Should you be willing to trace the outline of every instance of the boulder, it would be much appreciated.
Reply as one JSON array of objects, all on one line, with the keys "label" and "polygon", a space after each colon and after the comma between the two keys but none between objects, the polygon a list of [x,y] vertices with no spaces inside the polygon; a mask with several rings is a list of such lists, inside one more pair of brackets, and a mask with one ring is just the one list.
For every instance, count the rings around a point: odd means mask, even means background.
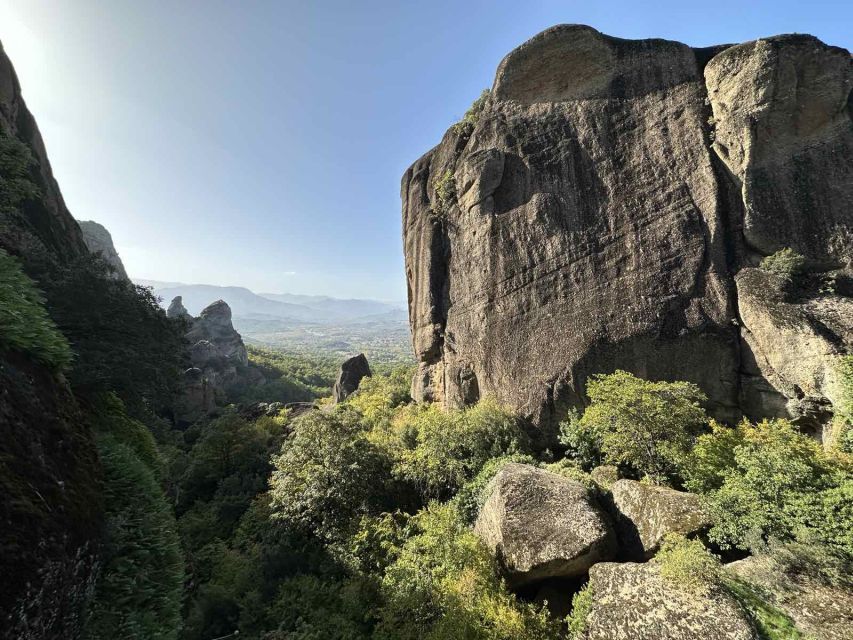
[{"label": "boulder", "polygon": [[112,276],[117,279],[128,280],[128,276],[126,272],[120,257],[114,245],[111,235],[107,229],[99,223],[92,221],[77,221],[82,233],[85,244],[90,252],[100,255],[106,263],[114,269]]},{"label": "boulder", "polygon": [[620,551],[625,557],[634,559],[651,558],[658,549],[666,534],[673,533],[688,536],[701,532],[711,526],[711,520],[701,507],[699,495],[678,491],[669,488],[645,484],[633,480],[623,479],[614,483],[611,488],[611,498],[616,517],[616,528],[620,545]]},{"label": "boulder", "polygon": [[[556,427],[570,406],[582,406],[588,376],[623,369],[648,379],[692,381],[708,395],[710,412],[720,420],[739,421],[751,399],[740,392],[747,387],[785,404],[802,397],[791,385],[769,382],[761,371],[747,371],[734,274],[786,245],[804,253],[815,268],[842,268],[853,259],[853,135],[847,103],[852,78],[850,53],[807,36],[780,36],[742,45],[696,49],[670,40],[619,40],[582,25],[561,25],[544,31],[508,54],[498,68],[491,94],[475,123],[451,127],[440,143],[407,169],[401,184],[403,236],[413,346],[419,366],[412,382],[412,398],[458,408],[489,395],[521,412],[540,428],[544,447],[555,441]],[[817,386],[814,402],[831,404],[827,389]],[[849,350],[853,344],[845,337],[837,347]]]},{"label": "boulder", "polygon": [[366,356],[363,353],[345,360],[341,365],[333,390],[333,394],[335,402],[341,402],[357,390],[362,379],[372,375]]},{"label": "boulder", "polygon": [[486,488],[487,497],[475,523],[474,531],[498,557],[507,574],[509,585],[516,587],[547,578],[579,576],[587,572],[594,563],[613,558],[615,550],[615,535],[605,515],[581,483],[528,465],[511,463],[504,466]]},{"label": "boulder", "polygon": [[587,619],[583,640],[753,640],[758,638],[745,614],[731,597],[721,590],[714,590],[706,595],[695,594],[661,577],[659,567],[654,563],[618,563],[604,562],[594,565],[589,573],[589,584],[593,594],[593,603]]},{"label": "boulder", "polygon": [[739,578],[758,590],[768,603],[778,608],[792,619],[798,630],[806,636],[826,640],[849,640],[853,634],[853,579],[848,569],[846,576],[847,586],[831,585],[801,571],[786,571],[783,565],[772,555],[762,554],[727,564],[726,568]]}]

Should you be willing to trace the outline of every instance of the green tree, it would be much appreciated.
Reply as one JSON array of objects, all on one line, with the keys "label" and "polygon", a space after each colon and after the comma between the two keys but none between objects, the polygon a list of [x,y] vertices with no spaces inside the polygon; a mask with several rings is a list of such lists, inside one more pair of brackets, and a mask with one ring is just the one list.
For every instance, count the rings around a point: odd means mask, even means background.
[{"label": "green tree", "polygon": [[314,531],[325,540],[338,539],[354,525],[362,514],[379,512],[387,502],[386,486],[390,478],[390,462],[380,449],[367,438],[366,429],[359,421],[359,413],[344,404],[331,411],[314,411],[303,416],[295,423],[293,432],[284,443],[280,455],[274,458],[274,469],[271,479],[271,496],[275,516],[308,531]]},{"label": "green tree", "polygon": [[657,482],[666,482],[674,476],[693,442],[693,435],[708,419],[700,403],[707,398],[696,385],[686,382],[661,382],[647,381],[621,370],[612,374],[593,376],[586,385],[590,403],[579,422],[579,427],[586,432],[588,441],[599,441],[605,458],[611,464],[627,464]]}]

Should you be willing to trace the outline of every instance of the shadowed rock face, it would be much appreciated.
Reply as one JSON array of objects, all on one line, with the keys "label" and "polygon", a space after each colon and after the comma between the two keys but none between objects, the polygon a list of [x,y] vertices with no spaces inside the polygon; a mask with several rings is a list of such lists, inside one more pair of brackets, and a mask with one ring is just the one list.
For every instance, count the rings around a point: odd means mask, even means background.
[{"label": "shadowed rock face", "polygon": [[[853,192],[851,126],[845,101],[851,78],[849,55],[807,36],[787,36],[745,45],[698,50],[664,40],[629,41],[608,37],[586,26],[562,25],[543,32],[508,55],[499,66],[489,101],[475,125],[451,127],[440,144],[408,169],[402,180],[403,233],[414,349],[419,362],[412,397],[458,408],[489,394],[517,408],[547,432],[571,405],[580,404],[587,376],[622,368],[646,378],[687,380],[699,384],[709,397],[711,412],[730,421],[742,415],[741,344],[734,272],[769,252],[791,245],[816,264],[836,268],[850,265]],[[454,178],[456,198],[442,207],[435,183],[447,176]],[[744,128],[766,120],[747,146]],[[785,135],[770,135],[781,126]]]},{"label": "shadowed rock face", "polygon": [[343,362],[341,366],[335,383],[333,389],[333,396],[336,402],[341,402],[357,390],[362,379],[372,375],[366,356],[363,354],[359,354],[350,358]]}]

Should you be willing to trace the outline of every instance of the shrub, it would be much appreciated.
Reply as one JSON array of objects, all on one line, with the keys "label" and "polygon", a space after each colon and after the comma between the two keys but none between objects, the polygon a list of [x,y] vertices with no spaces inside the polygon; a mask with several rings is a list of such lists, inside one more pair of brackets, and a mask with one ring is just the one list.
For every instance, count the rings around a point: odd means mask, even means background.
[{"label": "shrub", "polygon": [[696,385],[686,382],[656,382],[640,379],[625,371],[617,371],[613,374],[593,376],[586,387],[591,402],[579,422],[579,428],[587,432],[590,441],[599,440],[605,459],[611,464],[627,464],[657,482],[665,482],[674,475],[692,444],[692,433],[707,421],[707,417],[700,404],[706,398]]},{"label": "shrub", "polygon": [[765,271],[779,276],[788,281],[792,281],[798,276],[804,273],[806,261],[804,257],[793,250],[789,248],[785,248],[771,255],[764,257],[760,263],[760,268]]},{"label": "shrub", "polygon": [[0,130],[0,214],[6,214],[16,211],[25,201],[36,199],[39,195],[39,190],[33,182],[30,175],[34,162],[30,149],[23,143]]},{"label": "shrub", "polygon": [[719,582],[721,574],[721,564],[719,558],[713,554],[698,540],[690,540],[681,535],[673,534],[667,534],[655,558],[660,567],[661,576],[677,585],[698,595],[707,595]]},{"label": "shrub", "polygon": [[331,412],[317,411],[306,414],[295,422],[293,432],[284,442],[280,455],[274,458],[274,470],[270,481],[272,502],[275,516],[307,531],[315,531],[321,538],[329,540],[338,539],[351,529],[361,515],[379,512],[386,503],[385,487],[390,476],[390,462],[377,446],[368,440],[365,429],[358,421],[359,414],[344,404]]},{"label": "shrub", "polygon": [[413,372],[410,367],[397,367],[387,375],[375,375],[362,379],[357,392],[347,398],[347,403],[359,411],[362,417],[362,421],[369,430],[381,429],[388,431],[395,408],[411,401],[410,386]]},{"label": "shrub", "polygon": [[482,114],[488,102],[490,95],[490,89],[484,89],[476,100],[472,104],[465,113],[462,119],[453,126],[454,131],[460,135],[470,135],[476,125],[479,121]]},{"label": "shrub", "polygon": [[550,472],[578,482],[584,485],[588,490],[597,490],[597,485],[589,473],[584,471],[576,461],[569,459],[563,459],[556,462],[545,465],[545,469]]},{"label": "shrub", "polygon": [[513,414],[487,397],[474,406],[462,410],[444,411],[436,405],[410,407],[398,418],[405,447],[400,453],[400,458],[395,470],[398,475],[414,484],[426,498],[448,499],[467,482],[473,479],[490,459],[507,455],[527,453],[530,449],[529,439],[522,430],[517,419]]},{"label": "shrub", "polygon": [[601,434],[596,430],[581,423],[581,414],[574,408],[569,411],[566,419],[559,424],[559,442],[566,447],[566,455],[575,461],[585,470],[589,470],[603,463]]},{"label": "shrub", "polygon": [[24,274],[18,261],[0,248],[0,348],[16,350],[27,354],[56,372],[68,367],[72,359],[72,353],[67,340],[59,331],[45,310],[44,297],[30,278]]},{"label": "shrub", "polygon": [[159,478],[162,471],[162,464],[155,440],[148,428],[139,421],[128,416],[124,404],[114,393],[106,393],[97,396],[90,412],[93,427],[97,433],[110,435],[131,449],[140,460]]},{"label": "shrub", "polygon": [[379,612],[379,624],[374,637],[391,640],[449,640],[454,638],[487,639],[517,639],[543,640],[558,637],[558,624],[548,619],[544,611],[518,602],[506,589],[498,574],[494,559],[476,535],[458,518],[455,510],[449,505],[432,504],[412,520],[417,532],[403,544],[396,559],[388,568],[382,580],[383,605]]},{"label": "shrub", "polygon": [[745,421],[732,430],[716,425],[713,432],[699,437],[686,469],[688,489],[707,492],[706,503],[715,523],[710,533],[711,538],[723,547],[760,548],[771,538],[819,540],[848,549],[849,539],[843,532],[853,528],[850,508],[845,506],[845,496],[849,495],[849,472],[828,458],[820,445],[805,435],[798,433],[787,420],[772,420],[753,425]]},{"label": "shrub", "polygon": [[434,209],[436,214],[440,216],[446,216],[450,209],[456,201],[457,194],[455,177],[451,169],[448,169],[435,181],[434,186],[436,201]]},{"label": "shrub", "polygon": [[838,381],[838,398],[836,403],[833,430],[836,434],[834,446],[843,453],[853,454],[853,356],[848,355],[839,357],[836,363],[835,370]]},{"label": "shrub", "polygon": [[95,588],[85,635],[92,640],[119,638],[169,640],[177,638],[181,623],[180,611],[183,583],[183,560],[171,509],[151,469],[142,462],[133,449],[108,434],[98,437],[98,446],[104,473],[104,490],[106,531],[101,572]]},{"label": "shrub", "polygon": [[571,612],[566,620],[567,624],[568,636],[571,640],[582,640],[586,630],[588,617],[594,602],[594,593],[592,589],[591,584],[587,583],[584,587],[574,594],[572,598],[571,608]]}]

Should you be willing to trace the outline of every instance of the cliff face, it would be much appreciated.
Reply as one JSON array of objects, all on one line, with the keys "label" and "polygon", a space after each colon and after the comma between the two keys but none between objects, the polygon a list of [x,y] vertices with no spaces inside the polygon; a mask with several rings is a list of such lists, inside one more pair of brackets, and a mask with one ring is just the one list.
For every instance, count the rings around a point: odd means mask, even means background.
[{"label": "cliff face", "polygon": [[[716,416],[735,420],[747,406],[755,413],[800,416],[789,401],[803,394],[761,352],[761,340],[744,340],[735,274],[775,250],[792,246],[817,269],[849,268],[853,257],[853,138],[848,101],[852,76],[849,53],[807,36],[783,36],[732,47],[697,49],[664,40],[629,41],[608,37],[586,26],[561,25],[543,32],[509,54],[499,66],[489,99],[474,123],[452,126],[440,144],[408,169],[402,180],[403,224],[411,327],[419,368],[412,385],[415,399],[460,407],[488,394],[507,402],[547,429],[580,402],[587,376],[622,368],[647,378],[692,380],[702,387]],[[819,375],[850,345],[844,337],[835,336]]]},{"label": "cliff face", "polygon": [[105,227],[94,221],[77,221],[87,248],[91,253],[100,254],[103,259],[114,269],[113,277],[127,280],[128,277],[120,257],[114,245],[111,234]]},{"label": "cliff face", "polygon": [[67,261],[87,251],[80,229],[66,207],[58,185],[53,175],[44,144],[34,118],[27,108],[14,68],[0,45],[0,136],[17,140],[29,148],[32,158],[29,177],[39,191],[38,196],[25,202],[22,212],[8,210],[5,206],[0,207],[0,246],[13,253],[24,254],[38,250],[40,244],[60,260]]}]

